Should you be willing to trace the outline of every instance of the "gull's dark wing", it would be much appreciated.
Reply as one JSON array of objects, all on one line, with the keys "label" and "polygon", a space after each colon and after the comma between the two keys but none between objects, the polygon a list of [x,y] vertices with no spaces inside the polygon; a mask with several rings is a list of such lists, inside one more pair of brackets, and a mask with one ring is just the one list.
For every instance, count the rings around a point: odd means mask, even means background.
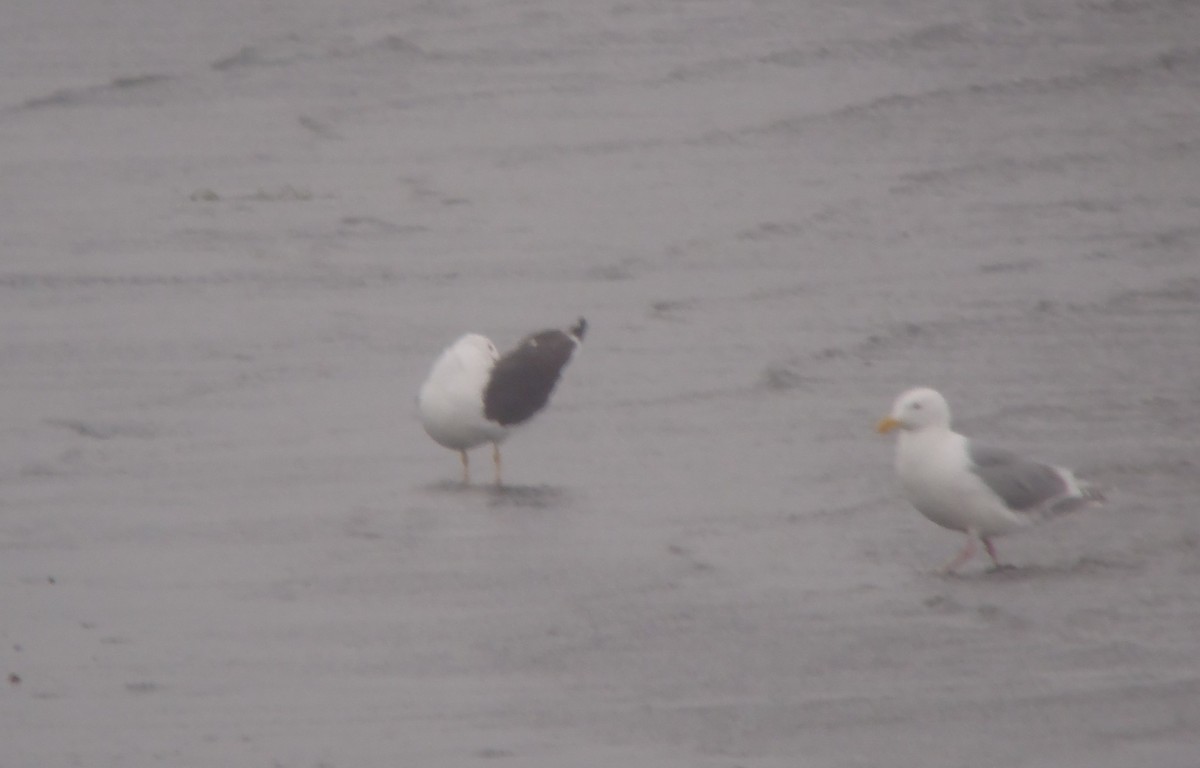
[{"label": "gull's dark wing", "polygon": [[565,367],[575,350],[583,330],[581,327],[577,336],[558,330],[547,330],[528,336],[513,350],[505,354],[496,362],[484,394],[484,410],[486,418],[506,426],[519,424],[529,419],[546,405]]}]

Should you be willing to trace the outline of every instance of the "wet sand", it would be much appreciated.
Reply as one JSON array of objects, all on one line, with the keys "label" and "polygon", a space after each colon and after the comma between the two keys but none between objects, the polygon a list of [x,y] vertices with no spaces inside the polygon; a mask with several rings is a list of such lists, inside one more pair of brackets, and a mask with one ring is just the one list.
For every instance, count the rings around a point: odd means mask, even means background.
[{"label": "wet sand", "polygon": [[[1200,452],[1200,5],[1169,0],[1031,3],[921,2],[457,3],[120,3],[21,4],[0,31],[0,206],[3,435],[0,445],[0,766],[791,766],[1193,768],[1200,762]],[[977,560],[952,579],[933,573],[961,544],[901,502],[891,471],[891,443],[871,430],[900,390],[920,383],[943,390],[963,431],[1070,467],[1108,489],[1109,504],[997,542],[1015,569],[991,573]],[[592,328],[547,411],[505,445],[507,489],[457,485],[458,461],[421,432],[412,400],[436,353],[465,330],[487,333],[504,349],[535,328],[567,325],[584,314]],[[478,479],[491,471],[484,449],[473,456]]]}]

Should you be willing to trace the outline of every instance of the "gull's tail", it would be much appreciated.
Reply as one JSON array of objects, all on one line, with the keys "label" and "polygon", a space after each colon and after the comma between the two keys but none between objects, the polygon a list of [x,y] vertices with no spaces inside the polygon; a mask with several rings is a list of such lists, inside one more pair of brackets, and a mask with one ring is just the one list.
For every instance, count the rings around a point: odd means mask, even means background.
[{"label": "gull's tail", "polygon": [[1045,516],[1050,517],[1075,511],[1086,507],[1102,505],[1107,499],[1101,488],[1092,483],[1078,479],[1069,471],[1058,468],[1060,472],[1068,482],[1070,492],[1052,501],[1044,511]]},{"label": "gull's tail", "polygon": [[569,329],[569,334],[575,339],[577,343],[581,343],[587,330],[588,325],[586,319],[580,317],[577,323]]},{"label": "gull's tail", "polygon": [[1082,502],[1089,505],[1093,504],[1098,505],[1103,503],[1108,500],[1102,489],[1094,484],[1082,481],[1077,481],[1080,490]]}]

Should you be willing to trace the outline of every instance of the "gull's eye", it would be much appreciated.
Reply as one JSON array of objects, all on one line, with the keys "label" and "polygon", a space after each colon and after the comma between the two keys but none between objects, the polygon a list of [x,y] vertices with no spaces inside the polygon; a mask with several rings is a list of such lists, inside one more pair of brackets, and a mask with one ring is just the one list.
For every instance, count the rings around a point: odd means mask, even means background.
[{"label": "gull's eye", "polygon": [[917,402],[912,404],[912,408],[915,410],[920,410],[922,407],[921,403]]}]

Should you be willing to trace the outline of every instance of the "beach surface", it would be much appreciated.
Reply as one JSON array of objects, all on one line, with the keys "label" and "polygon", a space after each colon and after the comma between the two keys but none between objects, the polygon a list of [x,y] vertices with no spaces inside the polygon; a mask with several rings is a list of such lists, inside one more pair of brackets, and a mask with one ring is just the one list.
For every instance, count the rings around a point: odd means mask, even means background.
[{"label": "beach surface", "polygon": [[[518,2],[17,0],[0,27],[0,404],[0,767],[121,766],[656,768],[1197,768],[1200,751],[1200,4],[1178,0],[978,0]],[[1105,489],[1109,503],[997,541],[1011,569],[990,573],[979,557],[954,578],[935,573],[962,543],[903,503],[891,468],[893,443],[872,430],[900,391],[919,384],[943,391],[963,433],[1069,467]],[[567,326],[583,315],[591,328],[546,411],[504,444],[506,488],[490,488],[490,451],[473,453],[474,485],[460,486],[458,457],[429,440],[416,418],[415,394],[440,349],[472,330],[508,349],[531,330]]]}]

